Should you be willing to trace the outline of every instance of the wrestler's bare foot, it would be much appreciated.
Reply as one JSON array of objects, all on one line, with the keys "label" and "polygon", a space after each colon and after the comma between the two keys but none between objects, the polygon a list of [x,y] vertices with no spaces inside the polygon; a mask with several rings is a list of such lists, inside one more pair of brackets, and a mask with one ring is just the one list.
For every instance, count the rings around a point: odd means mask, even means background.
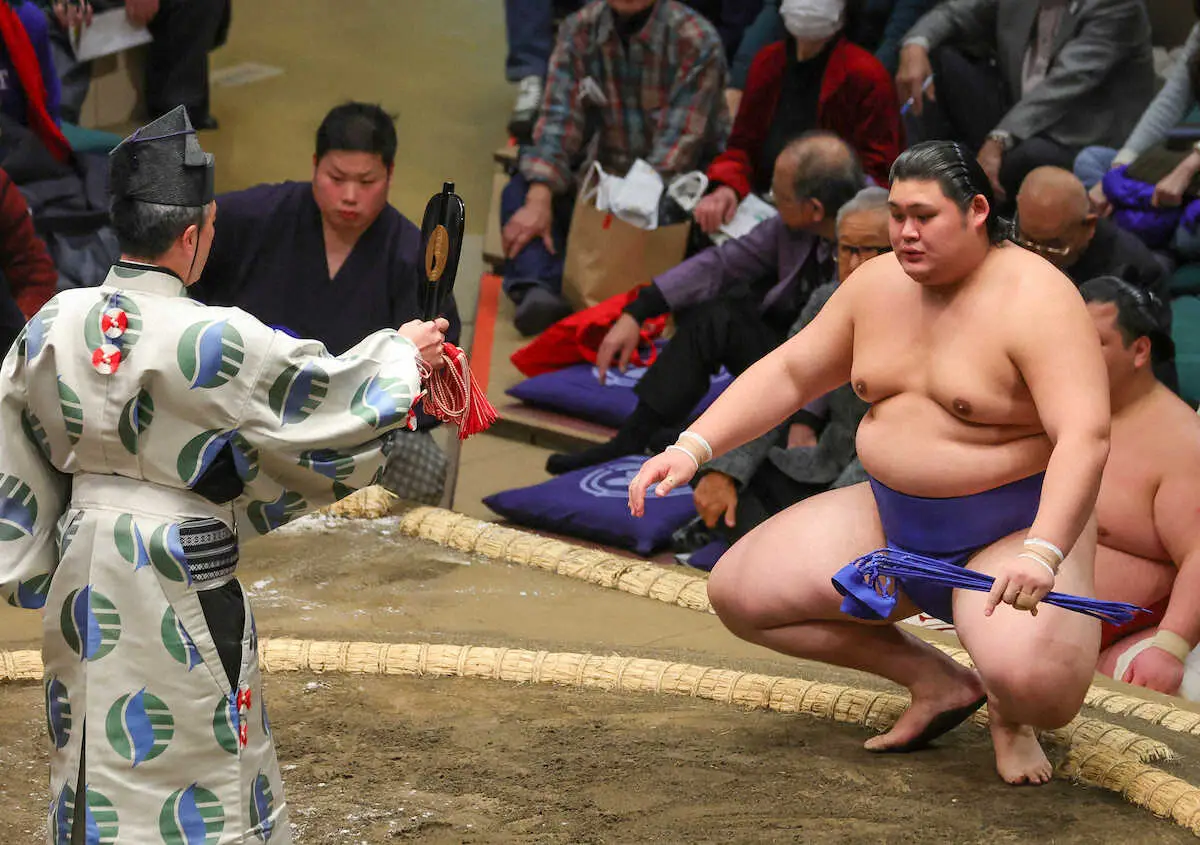
[{"label": "wrestler's bare foot", "polygon": [[989,725],[994,747],[997,771],[1006,782],[1016,785],[1043,785],[1051,780],[1054,771],[1041,746],[1032,727],[1005,721],[999,714],[993,701],[989,701]]},{"label": "wrestler's bare foot", "polygon": [[978,703],[985,693],[981,679],[976,671],[954,664],[946,665],[946,673],[941,677],[923,682],[911,689],[911,703],[890,731],[870,739],[863,745],[866,750],[876,752],[911,750],[914,742],[918,748],[925,743],[919,741],[934,721],[963,708],[969,708],[964,719],[970,716],[970,708]]}]

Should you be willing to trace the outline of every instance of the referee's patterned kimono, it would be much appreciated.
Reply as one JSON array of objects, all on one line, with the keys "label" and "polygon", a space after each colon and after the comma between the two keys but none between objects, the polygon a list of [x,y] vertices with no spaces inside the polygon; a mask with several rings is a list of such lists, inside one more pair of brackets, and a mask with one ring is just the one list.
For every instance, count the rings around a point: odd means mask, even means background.
[{"label": "referee's patterned kimono", "polygon": [[390,330],[373,334],[340,358],[329,356],[321,345],[273,331],[239,309],[209,308],[190,301],[174,274],[124,262],[114,267],[102,287],[62,292],[29,322],[0,368],[0,590],[12,605],[44,609],[45,696],[51,756],[49,843],[286,843],[290,838],[282,786],[261,689],[255,623],[235,578],[238,539],[254,538],[377,479],[390,431],[405,424],[420,388],[414,345]]}]

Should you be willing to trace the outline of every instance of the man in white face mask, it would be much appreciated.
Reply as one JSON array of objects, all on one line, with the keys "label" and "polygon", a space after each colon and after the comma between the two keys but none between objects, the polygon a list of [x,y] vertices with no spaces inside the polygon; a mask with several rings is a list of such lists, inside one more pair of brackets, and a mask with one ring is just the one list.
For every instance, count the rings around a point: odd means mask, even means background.
[{"label": "man in white face mask", "polygon": [[781,0],[780,12],[785,27],[790,35],[799,41],[825,40],[829,38],[841,30],[844,22],[845,0]]},{"label": "man in white face mask", "polygon": [[846,0],[782,0],[779,11],[789,36],[761,50],[751,66],[742,101],[726,151],[714,159],[707,172],[712,190],[696,207],[694,217],[703,231],[711,235],[731,220],[741,200],[749,193],[765,194],[770,186],[773,163],[789,142],[809,131],[822,130],[839,136],[853,148],[867,174],[879,184],[887,184],[889,168],[902,147],[899,109],[890,75],[875,56],[853,43],[842,33],[846,15]]}]

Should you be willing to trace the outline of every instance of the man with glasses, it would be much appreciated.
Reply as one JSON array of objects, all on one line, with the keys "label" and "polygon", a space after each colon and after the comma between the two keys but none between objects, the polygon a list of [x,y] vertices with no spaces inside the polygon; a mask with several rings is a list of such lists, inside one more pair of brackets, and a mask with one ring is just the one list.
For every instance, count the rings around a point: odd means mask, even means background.
[{"label": "man with glasses", "polygon": [[1153,611],[1122,627],[1104,626],[1097,669],[1110,677],[1167,694],[1181,693],[1195,699],[1200,688],[1200,660],[1188,657],[1200,639],[1200,524],[1195,517],[1200,508],[1200,419],[1189,405],[1167,390],[1154,375],[1152,364],[1173,357],[1173,344],[1165,328],[1164,305],[1153,296],[1115,277],[1102,277],[1085,282],[1080,289],[1098,329],[1109,378],[1112,416],[1109,457],[1104,469],[1096,508],[1099,538],[1095,562],[1096,598],[1134,602]]},{"label": "man with glasses", "polygon": [[1117,276],[1164,299],[1168,296],[1166,270],[1142,241],[1108,219],[1102,219],[1092,212],[1085,187],[1070,171],[1055,167],[1042,167],[1031,171],[1022,184],[1017,199],[1017,209],[1013,222],[1012,240],[1048,260],[1079,285],[1090,279],[1107,275]]},{"label": "man with glasses", "polygon": [[[775,514],[808,497],[824,491],[867,480],[857,456],[855,437],[859,423],[869,407],[847,383],[800,410],[783,426],[704,465],[697,476],[694,495],[697,510],[708,529],[731,544]],[[843,207],[837,217],[838,278],[816,290],[789,334],[791,338],[809,324],[836,289],[863,263],[892,250],[888,232],[889,214],[887,190],[869,186]],[[692,537],[691,546],[699,547],[699,538]],[[703,561],[688,560],[699,567]]]},{"label": "man with glasses", "polygon": [[776,159],[773,188],[779,215],[760,224],[744,236],[703,251],[658,277],[640,291],[602,341],[596,360],[602,385],[611,366],[625,371],[639,341],[639,328],[643,321],[669,312],[676,316],[677,332],[636,387],[639,404],[612,440],[575,454],[557,453],[547,461],[547,471],[556,475],[644,451],[660,431],[681,425],[710,388],[710,377],[723,366],[738,375],[780,344],[815,290],[832,278],[837,214],[864,186],[865,179],[855,151],[833,133],[812,132],[789,144]]}]

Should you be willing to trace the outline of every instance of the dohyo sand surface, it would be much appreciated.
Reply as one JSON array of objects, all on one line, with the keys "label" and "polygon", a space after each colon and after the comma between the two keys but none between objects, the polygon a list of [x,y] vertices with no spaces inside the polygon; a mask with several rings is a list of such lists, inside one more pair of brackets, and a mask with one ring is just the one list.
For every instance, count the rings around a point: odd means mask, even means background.
[{"label": "dohyo sand surface", "polygon": [[[1191,833],[1131,805],[1116,794],[1058,779],[1043,788],[1009,788],[995,776],[986,731],[969,723],[941,740],[936,749],[905,756],[873,756],[860,749],[868,729],[681,697],[454,678],[383,677],[292,672],[267,674],[265,694],[283,768],[295,839],[299,843],[481,842],[945,842],[1195,842]],[[312,518],[245,547],[240,576],[252,598],[263,637],[484,645],[647,657],[885,689],[887,683],[855,673],[783,658],[733,639],[715,618],[525,568],[476,558],[400,536],[394,519],[346,523]],[[0,843],[36,843],[44,840],[47,768],[43,694],[38,683],[0,684]],[[1162,767],[1195,784],[1199,741],[1133,721],[1106,718],[1170,744],[1183,758]],[[0,615],[0,648],[38,648],[38,614],[5,609]]]}]

